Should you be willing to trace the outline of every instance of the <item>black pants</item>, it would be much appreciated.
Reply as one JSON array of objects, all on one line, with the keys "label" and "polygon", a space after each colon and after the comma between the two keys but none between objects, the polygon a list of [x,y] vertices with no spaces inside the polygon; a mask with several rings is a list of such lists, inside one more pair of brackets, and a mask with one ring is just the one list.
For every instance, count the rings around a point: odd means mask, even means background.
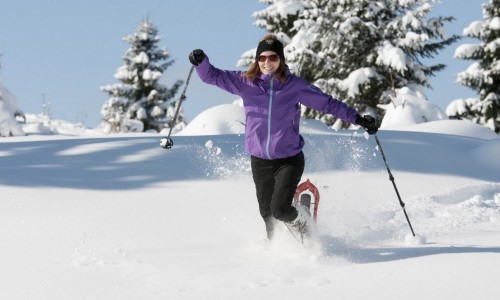
[{"label": "black pants", "polygon": [[266,223],[272,217],[281,221],[288,222],[294,220],[297,216],[297,211],[292,205],[293,198],[294,194],[303,174],[305,162],[303,153],[302,152],[292,157],[269,160],[262,159],[252,156],[251,163],[253,177],[255,184],[260,213]]}]

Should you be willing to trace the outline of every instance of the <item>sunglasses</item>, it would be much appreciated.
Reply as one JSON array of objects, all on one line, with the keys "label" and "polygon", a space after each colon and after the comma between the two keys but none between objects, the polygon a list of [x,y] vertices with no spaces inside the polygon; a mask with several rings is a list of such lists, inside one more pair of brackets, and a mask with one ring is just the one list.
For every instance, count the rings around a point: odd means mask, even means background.
[{"label": "sunglasses", "polygon": [[263,55],[259,56],[258,61],[261,62],[265,62],[267,59],[272,62],[276,62],[280,59],[278,55],[274,54],[273,55],[265,56]]}]

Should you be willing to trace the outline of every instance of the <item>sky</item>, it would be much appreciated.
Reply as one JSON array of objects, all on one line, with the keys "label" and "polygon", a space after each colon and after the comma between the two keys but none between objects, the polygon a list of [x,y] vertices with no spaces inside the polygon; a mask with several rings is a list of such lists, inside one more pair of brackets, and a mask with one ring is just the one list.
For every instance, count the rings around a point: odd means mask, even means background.
[{"label": "sky", "polygon": [[[158,46],[168,48],[175,63],[167,69],[162,80],[169,87],[178,79],[185,80],[191,66],[187,58],[190,51],[199,47],[205,51],[214,65],[223,69],[237,69],[236,64],[242,53],[255,47],[265,31],[255,26],[251,14],[266,7],[257,0],[213,0],[209,1],[191,0],[176,1],[170,0],[145,0],[141,1],[97,0],[78,1],[70,0],[0,0],[0,48],[3,84],[16,96],[19,108],[26,113],[49,113],[53,118],[82,123],[89,127],[96,127],[100,121],[100,108],[109,96],[98,87],[118,82],[113,76],[118,67],[123,66],[122,55],[130,46],[121,39],[126,35],[133,34],[142,20],[149,18],[157,27],[162,38]],[[464,39],[444,49],[431,63],[445,63],[448,67],[433,79],[433,90],[427,90],[426,94],[429,100],[444,109],[454,99],[476,96],[474,91],[455,83],[457,73],[466,69],[471,62],[454,59],[453,54],[456,48],[463,43],[477,43],[477,40]],[[203,83],[194,75],[186,92],[187,100],[183,103],[184,115],[189,121],[208,108],[235,100],[235,96]],[[456,20],[446,25],[447,35],[460,34],[470,22],[483,19],[481,4],[488,0],[444,0],[436,6],[433,15],[454,16]],[[43,103],[50,103],[45,109]]]}]

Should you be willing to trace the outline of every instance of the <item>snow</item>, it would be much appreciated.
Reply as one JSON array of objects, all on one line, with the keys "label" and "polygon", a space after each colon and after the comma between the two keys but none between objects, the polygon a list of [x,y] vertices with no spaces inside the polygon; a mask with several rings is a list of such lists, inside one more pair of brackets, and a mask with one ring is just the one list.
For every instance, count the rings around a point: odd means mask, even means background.
[{"label": "snow", "polygon": [[[235,134],[243,134],[245,129],[245,113],[243,108],[237,105],[229,104],[224,104],[209,109],[201,113],[190,122],[179,134],[184,136],[203,135]],[[222,119],[220,115],[224,116]]]},{"label": "snow", "polygon": [[417,124],[426,123],[432,121],[438,121],[448,119],[447,115],[436,105],[426,100],[424,93],[406,87],[394,90],[395,97],[391,94],[391,100],[392,102],[386,105],[379,105],[380,108],[387,110],[381,123],[381,128],[386,129],[400,129]]},{"label": "snow", "polygon": [[72,136],[89,135],[96,134],[96,130],[86,128],[83,124],[77,124],[73,123],[63,120],[56,120],[52,119],[48,116],[43,114],[25,114],[26,119],[25,122],[21,125],[22,131],[29,135],[33,136],[38,135],[52,135],[56,134]]},{"label": "snow", "polygon": [[415,45],[419,45],[419,48],[423,48],[425,43],[426,42],[430,40],[429,36],[426,34],[419,34],[412,32],[407,32],[405,38],[398,43],[399,46],[404,47],[411,47]]},{"label": "snow", "polygon": [[[23,126],[46,128],[20,137],[2,138],[0,144],[0,266],[0,299],[374,299],[497,299],[500,292],[500,160],[500,137],[489,130],[470,122],[445,120],[408,124],[404,127],[380,130],[378,136],[417,237],[412,236],[373,138],[358,130],[331,130],[312,120],[303,120],[302,131],[305,141],[306,169],[302,180],[310,179],[321,192],[315,246],[308,250],[301,246],[281,226],[273,243],[264,242],[264,225],[258,213],[248,156],[243,150],[243,111],[240,105],[227,105],[212,108],[199,115],[181,132],[172,136],[175,145],[169,151],[159,148],[160,135],[149,133],[101,135],[80,126],[31,115]],[[393,120],[403,119],[395,112]]]},{"label": "snow", "polygon": [[465,71],[459,73],[457,77],[457,82],[463,82],[465,77],[470,77],[468,78],[475,77],[484,78],[483,73],[484,75],[484,69],[482,68],[481,67],[479,62],[474,62],[469,65]]},{"label": "snow", "polygon": [[492,30],[499,30],[500,28],[500,17],[494,17],[490,20],[489,27]]},{"label": "snow", "polygon": [[406,65],[406,61],[404,52],[400,48],[392,46],[388,41],[384,41],[383,45],[378,51],[377,64],[386,65],[393,68],[399,72],[403,73],[407,69]]},{"label": "snow", "polygon": [[339,86],[341,89],[346,90],[350,97],[354,97],[359,94],[359,87],[368,82],[371,78],[376,76],[376,72],[371,68],[361,68],[350,73],[348,77],[344,80],[340,81]]},{"label": "snow", "polygon": [[468,36],[472,36],[479,37],[484,23],[483,21],[472,21],[463,31],[463,35]]},{"label": "snow", "polygon": [[[485,50],[486,50],[492,53],[495,53],[500,46],[500,38],[498,38],[490,42],[486,45]],[[491,65],[493,65],[492,67],[495,65],[493,64]]]},{"label": "snow", "polygon": [[473,44],[462,44],[456,48],[454,55],[454,58],[461,59],[472,57],[476,52],[480,51],[481,47],[481,45]]},{"label": "snow", "polygon": [[9,90],[3,86],[3,81],[0,75],[0,137],[11,136],[9,135],[17,136],[24,135],[24,133],[18,124],[13,114],[18,111],[17,103],[15,98]]},{"label": "snow", "polygon": [[428,122],[422,123],[409,126],[405,127],[401,127],[397,130],[404,131],[422,132],[435,133],[440,133],[450,135],[464,135],[481,139],[488,140],[498,139],[500,137],[491,130],[483,126],[477,126],[477,124],[464,120],[465,121],[453,120],[440,120],[442,121]]},{"label": "snow", "polygon": [[286,0],[281,2],[277,2],[269,7],[269,10],[275,10],[282,18],[286,18],[289,15],[293,15],[297,13],[297,12],[301,12],[304,9],[302,1],[292,0]]},{"label": "snow", "polygon": [[143,64],[145,65],[149,63],[149,59],[148,55],[144,52],[140,52],[135,58],[135,62],[139,64]]}]

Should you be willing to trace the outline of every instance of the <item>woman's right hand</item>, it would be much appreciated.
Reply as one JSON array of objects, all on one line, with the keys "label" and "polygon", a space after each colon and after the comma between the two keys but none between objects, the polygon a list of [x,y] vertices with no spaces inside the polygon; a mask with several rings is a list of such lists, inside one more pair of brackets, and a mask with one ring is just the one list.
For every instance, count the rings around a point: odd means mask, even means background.
[{"label": "woman's right hand", "polygon": [[206,56],[202,49],[194,49],[189,55],[189,59],[191,63],[195,66],[197,66],[203,61]]}]

